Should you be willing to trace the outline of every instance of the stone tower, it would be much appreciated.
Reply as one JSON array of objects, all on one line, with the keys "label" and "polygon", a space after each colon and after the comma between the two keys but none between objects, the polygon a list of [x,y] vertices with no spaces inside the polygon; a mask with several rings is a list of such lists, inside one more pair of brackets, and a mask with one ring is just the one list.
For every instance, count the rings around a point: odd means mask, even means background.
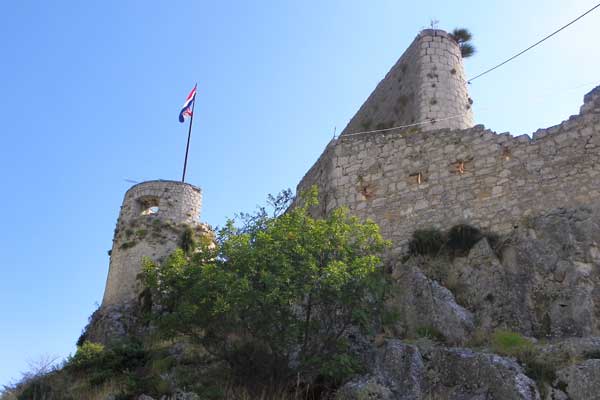
[{"label": "stone tower", "polygon": [[140,287],[137,277],[141,269],[142,259],[146,256],[158,262],[180,246],[183,231],[188,227],[205,234],[207,228],[199,222],[202,196],[200,188],[186,183],[173,181],[155,180],[134,185],[126,192],[115,230],[110,258],[109,271],[101,308],[124,305],[136,300],[140,292]]},{"label": "stone tower", "polygon": [[406,51],[378,85],[343,131],[341,135],[428,122],[417,126],[422,132],[441,129],[465,129],[473,126],[472,101],[468,94],[461,53],[458,44],[445,31],[434,29],[426,29],[420,32]]}]

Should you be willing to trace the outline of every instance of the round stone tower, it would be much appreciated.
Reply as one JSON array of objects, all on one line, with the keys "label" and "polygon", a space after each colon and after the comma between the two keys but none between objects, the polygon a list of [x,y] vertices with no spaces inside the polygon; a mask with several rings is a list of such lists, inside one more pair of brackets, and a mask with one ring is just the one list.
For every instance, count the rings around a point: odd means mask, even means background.
[{"label": "round stone tower", "polygon": [[461,51],[458,44],[447,32],[437,29],[425,29],[420,32],[408,48],[367,99],[342,133],[346,134],[399,127],[410,127],[424,131],[443,129],[466,129],[473,126],[472,101],[468,93]]},{"label": "round stone tower", "polygon": [[136,184],[126,192],[115,230],[110,258],[109,271],[102,303],[102,308],[115,305],[122,305],[137,300],[140,293],[140,284],[137,278],[141,270],[143,257],[147,257],[159,262],[180,246],[183,232],[188,226],[200,233],[206,233],[206,227],[200,223],[201,199],[201,189],[190,184],[174,181],[156,180]]}]

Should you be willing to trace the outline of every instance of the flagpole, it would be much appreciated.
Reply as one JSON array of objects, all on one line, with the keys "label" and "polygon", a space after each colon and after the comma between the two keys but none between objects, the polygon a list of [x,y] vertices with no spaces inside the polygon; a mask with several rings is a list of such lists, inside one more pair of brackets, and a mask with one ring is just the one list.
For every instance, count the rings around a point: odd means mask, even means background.
[{"label": "flagpole", "polygon": [[186,169],[190,142],[194,112],[195,102],[196,98],[194,96],[194,100],[192,106],[192,110],[191,114],[190,119],[188,134],[186,149],[184,163],[182,179],[182,182],[185,182]]}]

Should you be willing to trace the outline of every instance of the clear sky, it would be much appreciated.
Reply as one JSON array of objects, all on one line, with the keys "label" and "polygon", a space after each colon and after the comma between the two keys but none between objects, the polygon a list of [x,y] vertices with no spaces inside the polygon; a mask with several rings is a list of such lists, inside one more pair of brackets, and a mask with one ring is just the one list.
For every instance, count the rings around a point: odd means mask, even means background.
[{"label": "clear sky", "polygon": [[[0,384],[19,376],[29,361],[43,354],[68,355],[88,318],[102,298],[113,231],[124,192],[132,185],[125,180],[180,179],[187,129],[177,121],[179,108],[196,80],[198,84],[195,125],[188,168],[188,181],[204,188],[203,220],[217,226],[238,211],[250,211],[269,194],[295,185],[320,154],[336,127],[339,132],[420,30],[437,18],[441,29],[470,28],[479,52],[465,63],[469,77],[510,56],[593,6],[598,0],[472,1],[311,0],[297,1],[0,1],[0,166],[4,183],[0,187],[0,368]],[[544,44],[498,70],[475,81],[470,88],[476,121],[498,132],[525,133],[556,124],[578,112],[584,94],[600,82],[600,9]]]}]

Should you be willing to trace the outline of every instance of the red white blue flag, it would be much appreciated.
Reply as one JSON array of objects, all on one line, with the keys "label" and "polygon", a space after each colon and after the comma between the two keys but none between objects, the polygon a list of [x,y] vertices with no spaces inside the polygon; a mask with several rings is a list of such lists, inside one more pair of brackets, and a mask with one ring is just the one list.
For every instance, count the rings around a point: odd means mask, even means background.
[{"label": "red white blue flag", "polygon": [[197,85],[194,86],[194,87],[187,97],[185,102],[180,112],[179,117],[179,122],[183,123],[185,121],[185,117],[187,116],[191,117],[192,115],[192,107],[195,101],[196,93],[196,89]]}]

